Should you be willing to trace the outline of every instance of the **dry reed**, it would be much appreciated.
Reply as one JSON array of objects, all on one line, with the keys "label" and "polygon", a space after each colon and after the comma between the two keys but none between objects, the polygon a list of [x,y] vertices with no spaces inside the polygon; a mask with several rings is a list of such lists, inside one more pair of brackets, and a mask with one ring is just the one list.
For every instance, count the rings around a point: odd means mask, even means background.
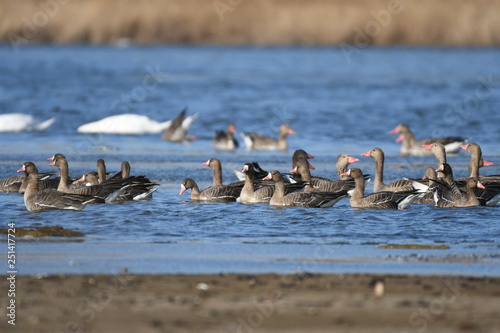
[{"label": "dry reed", "polygon": [[347,43],[357,46],[399,44],[411,45],[488,46],[500,44],[500,21],[496,16],[500,11],[500,0],[319,0],[108,0],[0,0],[0,40],[17,44],[34,42],[103,44],[126,40],[142,44],[157,43],[245,44],[262,45],[331,45]]}]

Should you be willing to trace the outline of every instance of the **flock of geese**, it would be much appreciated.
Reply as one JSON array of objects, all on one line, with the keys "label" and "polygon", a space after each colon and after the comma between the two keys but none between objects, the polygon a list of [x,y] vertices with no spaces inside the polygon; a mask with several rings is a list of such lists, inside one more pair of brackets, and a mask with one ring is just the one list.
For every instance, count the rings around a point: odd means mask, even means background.
[{"label": "flock of geese", "polygon": [[[213,169],[213,185],[201,191],[194,179],[187,178],[182,181],[179,196],[189,190],[191,201],[219,202],[266,203],[275,206],[297,206],[317,208],[331,207],[343,198],[348,198],[352,208],[405,209],[411,204],[432,204],[439,207],[495,206],[500,200],[500,175],[479,176],[479,168],[494,164],[483,159],[480,146],[475,143],[465,143],[465,139],[458,137],[431,138],[418,141],[406,125],[400,124],[391,133],[400,135],[397,140],[403,143],[401,149],[401,155],[434,155],[437,161],[437,168],[428,167],[422,179],[402,179],[384,184],[384,152],[379,148],[374,148],[360,155],[375,159],[375,172],[373,184],[373,193],[365,194],[365,184],[372,179],[358,168],[348,168],[360,160],[347,154],[339,154],[336,163],[338,178],[334,180],[312,175],[313,165],[308,161],[315,157],[301,149],[294,152],[290,171],[282,173],[277,170],[267,172],[256,162],[244,164],[241,172],[234,171],[240,180],[226,185],[222,181],[222,166],[219,159],[213,157],[203,164]],[[124,161],[120,172],[114,175],[107,174],[103,159],[97,161],[97,171],[88,172],[81,177],[70,178],[67,158],[62,154],[56,154],[50,158],[50,165],[59,168],[59,176],[53,179],[51,174],[40,174],[33,162],[25,162],[18,172],[24,172],[25,176],[13,176],[0,181],[0,192],[15,192],[23,194],[25,206],[30,212],[53,209],[81,210],[88,204],[107,204],[135,200],[150,200],[158,184],[143,176],[130,176],[130,163]],[[287,148],[286,135],[295,133],[287,124],[281,126],[279,138],[272,138],[253,133],[244,136],[256,150],[282,150]],[[455,152],[461,148],[470,153],[469,177],[454,179],[452,168],[446,159],[447,152]],[[218,149],[234,149],[234,125],[228,125],[228,132],[217,132],[214,141],[214,147],[217,142],[233,145]]]}]

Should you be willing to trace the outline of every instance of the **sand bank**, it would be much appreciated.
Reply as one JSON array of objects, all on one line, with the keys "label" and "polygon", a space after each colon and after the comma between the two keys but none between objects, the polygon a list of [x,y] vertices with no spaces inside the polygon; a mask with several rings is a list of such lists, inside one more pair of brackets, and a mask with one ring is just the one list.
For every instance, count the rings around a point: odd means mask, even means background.
[{"label": "sand bank", "polygon": [[[19,276],[16,281],[16,331],[23,332],[244,332],[400,332],[500,332],[500,279],[432,276],[398,276],[298,274],[292,275],[246,275],[238,274],[216,275],[91,275],[38,277]],[[3,316],[0,325],[1,332],[9,332],[8,317]],[[5,293],[9,286],[7,278],[1,277],[0,290]],[[2,296],[0,303],[5,312],[8,300]]]}]

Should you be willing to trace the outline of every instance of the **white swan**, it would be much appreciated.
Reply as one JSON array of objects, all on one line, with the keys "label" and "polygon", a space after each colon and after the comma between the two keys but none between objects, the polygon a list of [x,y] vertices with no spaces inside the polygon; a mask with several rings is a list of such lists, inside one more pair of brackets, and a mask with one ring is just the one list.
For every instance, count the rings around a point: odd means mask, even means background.
[{"label": "white swan", "polygon": [[54,117],[42,122],[38,121],[30,115],[18,113],[11,113],[7,114],[0,114],[0,132],[11,132],[34,131],[43,131],[47,129],[55,121]]},{"label": "white swan", "polygon": [[100,120],[82,125],[78,127],[77,131],[81,133],[103,133],[126,134],[141,134],[148,133],[152,134],[156,133],[160,133],[164,130],[169,127],[172,121],[171,120],[164,122],[159,122],[152,120],[146,116],[137,114],[121,114],[119,115],[111,116]]}]

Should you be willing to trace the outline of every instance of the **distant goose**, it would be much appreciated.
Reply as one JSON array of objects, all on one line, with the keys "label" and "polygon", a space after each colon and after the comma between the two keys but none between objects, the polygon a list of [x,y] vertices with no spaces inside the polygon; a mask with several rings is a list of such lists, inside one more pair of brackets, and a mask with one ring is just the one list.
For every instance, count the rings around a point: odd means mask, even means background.
[{"label": "distant goose", "polygon": [[469,152],[471,156],[468,168],[470,176],[478,179],[486,184],[489,182],[500,182],[500,175],[482,176],[481,178],[479,175],[479,168],[486,166],[490,166],[494,165],[494,163],[487,161],[482,158],[482,151],[480,147],[477,143],[469,143],[471,144],[462,145],[461,148]]},{"label": "distant goose", "polygon": [[11,132],[34,131],[43,131],[52,125],[56,118],[54,117],[42,122],[37,121],[33,116],[25,114],[17,113],[11,113],[7,114],[0,114],[0,132]]},{"label": "distant goose", "polygon": [[185,107],[171,122],[163,131],[162,135],[162,139],[168,141],[179,143],[183,143],[191,141],[195,141],[196,137],[188,134],[189,128],[194,121],[198,118],[199,114],[197,113],[190,116],[186,116],[187,107]]},{"label": "distant goose", "polygon": [[243,139],[248,150],[275,150],[286,151],[288,148],[287,139],[287,135],[293,135],[297,133],[287,124],[280,125],[278,139],[273,138],[252,132],[246,134],[244,133],[240,133]]},{"label": "distant goose", "polygon": [[82,210],[88,203],[93,202],[96,198],[61,192],[53,189],[40,190],[38,184],[38,171],[34,163],[30,162],[25,162],[22,167],[18,172],[25,172],[29,179],[27,187],[23,196],[25,205],[28,211],[36,211],[60,209],[63,210]]},{"label": "distant goose", "polygon": [[338,201],[347,196],[347,191],[331,192],[293,192],[286,195],[284,181],[282,176],[278,171],[274,170],[265,177],[264,180],[272,180],[275,184],[275,190],[273,195],[270,200],[270,205],[277,206],[296,206],[314,208],[327,208],[332,206],[338,202]]},{"label": "distant goose", "polygon": [[236,129],[234,124],[229,124],[227,127],[227,131],[219,130],[215,132],[215,135],[213,140],[212,147],[216,149],[229,150],[233,150],[238,148],[239,144],[237,140],[236,140],[234,136]]},{"label": "distant goose", "polygon": [[191,189],[190,197],[192,201],[220,202],[226,203],[230,202],[234,202],[239,196],[240,190],[230,186],[226,186],[222,185],[209,187],[201,192],[196,182],[189,178],[187,178],[182,181],[181,185],[181,189],[178,195],[182,195],[187,190]]},{"label": "distant goose", "polygon": [[419,194],[415,191],[417,190],[409,191],[390,192],[386,191],[378,192],[364,195],[365,183],[362,171],[358,168],[354,168],[348,170],[344,175],[353,178],[356,184],[355,188],[350,199],[350,207],[357,208],[393,209],[405,209],[414,201],[418,198]]},{"label": "distant goose", "polygon": [[457,153],[460,149],[460,145],[464,144],[468,140],[459,136],[450,137],[432,138],[428,138],[421,140],[417,141],[413,133],[406,124],[400,124],[389,133],[394,134],[400,133],[400,136],[396,140],[396,142],[402,142],[400,154],[404,156],[412,155],[416,156],[431,155],[429,151],[423,148],[422,149],[422,145],[431,144],[435,142],[438,142],[444,145],[447,153]]}]

